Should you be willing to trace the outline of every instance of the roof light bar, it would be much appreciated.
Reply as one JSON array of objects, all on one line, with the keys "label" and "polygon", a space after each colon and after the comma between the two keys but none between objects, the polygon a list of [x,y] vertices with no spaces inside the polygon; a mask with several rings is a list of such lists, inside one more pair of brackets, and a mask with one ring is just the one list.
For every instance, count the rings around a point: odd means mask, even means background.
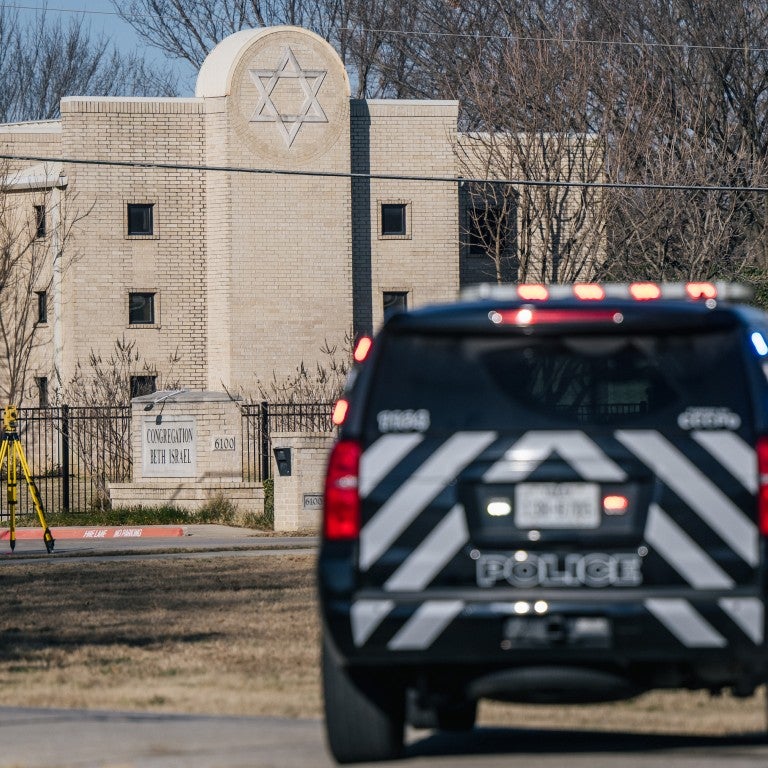
[{"label": "roof light bar", "polygon": [[632,299],[636,301],[650,301],[662,299],[706,301],[718,299],[736,301],[746,301],[752,298],[754,292],[750,286],[737,283],[691,281],[675,283],[667,282],[637,281],[630,283],[523,284],[484,284],[463,289],[461,296],[466,300],[479,300],[486,299],[535,302],[552,300],[573,299],[584,301],[599,301],[605,299]]},{"label": "roof light bar", "polygon": [[711,283],[698,283],[692,282],[685,285],[688,296],[693,299],[717,299],[718,291],[715,285]]},{"label": "roof light bar", "polygon": [[589,284],[583,283],[573,285],[573,291],[576,298],[583,300],[601,300],[605,298],[605,291],[603,287],[598,284]]},{"label": "roof light bar", "polygon": [[549,293],[547,287],[541,284],[522,284],[517,286],[517,292],[520,299],[527,300],[545,300],[549,298]]},{"label": "roof light bar", "polygon": [[662,293],[661,288],[658,284],[652,283],[634,283],[629,286],[629,293],[632,298],[639,301],[654,300],[661,298]]}]

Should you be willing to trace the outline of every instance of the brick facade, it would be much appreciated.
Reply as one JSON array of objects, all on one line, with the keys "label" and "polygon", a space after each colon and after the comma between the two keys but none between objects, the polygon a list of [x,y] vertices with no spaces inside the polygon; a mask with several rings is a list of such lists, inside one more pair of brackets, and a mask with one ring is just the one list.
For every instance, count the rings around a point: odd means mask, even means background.
[{"label": "brick facade", "polygon": [[[71,97],[62,100],[60,121],[0,126],[1,152],[59,160],[66,176],[66,222],[77,220],[64,244],[70,263],[64,272],[56,310],[48,321],[63,341],[58,373],[66,383],[91,350],[108,358],[118,338],[133,341],[151,373],[186,389],[257,393],[257,382],[291,374],[302,361],[312,370],[325,341],[342,346],[348,333],[373,330],[383,319],[383,292],[406,293],[408,307],[455,297],[460,283],[460,222],[457,184],[375,178],[375,174],[454,177],[458,103],[351,99],[346,71],[334,50],[315,34],[294,27],[238,32],[215,49],[200,69],[196,97],[171,99]],[[131,292],[155,294],[155,323],[129,325],[128,303]],[[408,230],[403,236],[381,236],[381,204],[405,204]],[[127,235],[127,204],[153,205],[152,235]],[[47,340],[35,372],[55,380],[53,344]],[[374,174],[373,178],[348,177],[349,171]],[[142,167],[141,163],[161,163],[170,167]]]}]

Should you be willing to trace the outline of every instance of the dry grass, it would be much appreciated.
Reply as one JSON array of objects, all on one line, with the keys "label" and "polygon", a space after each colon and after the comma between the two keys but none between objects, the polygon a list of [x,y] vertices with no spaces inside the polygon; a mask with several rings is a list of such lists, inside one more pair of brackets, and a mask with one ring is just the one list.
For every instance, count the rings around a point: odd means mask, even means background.
[{"label": "dry grass", "polygon": [[[106,563],[47,559],[31,564],[3,568],[0,617],[0,705],[123,709],[246,715],[319,716],[321,711],[318,662],[318,627],[314,587],[314,557],[310,556],[228,557],[200,559],[120,560]],[[712,734],[754,732],[764,728],[763,696],[741,701],[728,696],[713,699],[702,693],[650,693],[631,702],[583,707],[523,706],[482,703],[480,717],[481,724],[529,727],[603,729],[635,732]]]},{"label": "dry grass", "polygon": [[48,562],[4,569],[2,578],[4,607],[0,629],[0,705],[136,709],[237,714],[315,715],[320,711],[317,632],[312,555],[251,558],[171,559],[87,563]]}]

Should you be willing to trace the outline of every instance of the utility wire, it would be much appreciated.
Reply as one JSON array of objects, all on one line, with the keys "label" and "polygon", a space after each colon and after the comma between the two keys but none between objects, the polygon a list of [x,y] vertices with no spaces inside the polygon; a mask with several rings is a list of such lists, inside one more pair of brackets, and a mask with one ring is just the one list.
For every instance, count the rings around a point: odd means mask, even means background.
[{"label": "utility wire", "polygon": [[84,9],[56,8],[45,5],[41,6],[33,5],[25,5],[13,3],[0,3],[0,8],[6,9],[30,11],[62,13],[67,13],[79,15],[98,15],[119,17],[118,13],[114,11],[107,11]]},{"label": "utility wire", "polygon": [[516,42],[522,42],[572,44],[613,47],[635,47],[698,50],[750,52],[759,53],[768,52],[768,47],[733,46],[685,43],[677,43],[600,39],[588,39],[565,37],[530,36],[511,34],[482,34],[421,30],[417,31],[407,30],[381,29],[366,27],[351,27],[347,26],[341,30],[349,33],[358,32],[406,36],[428,36],[452,38],[462,38],[482,40],[506,40]]},{"label": "utility wire", "polygon": [[[569,187],[593,189],[641,190],[708,192],[748,192],[768,194],[768,186],[705,185],[691,184],[668,184],[598,181],[518,179],[508,178],[501,179],[476,177],[348,172],[280,169],[139,161],[104,160],[79,158],[50,157],[30,155],[0,154],[0,160],[16,161],[20,160],[42,163],[61,163],[74,165],[163,170],[237,173],[255,175],[288,176],[361,180],[405,181],[451,184],[466,184],[535,187]],[[11,175],[5,177],[6,184]]]},{"label": "utility wire", "polygon": [[[407,30],[378,28],[362,26],[346,26],[339,28],[339,32],[394,35],[408,37],[423,36],[449,38],[462,38],[482,40],[505,40],[517,42],[568,44],[613,47],[634,47],[760,53],[768,52],[768,47],[736,46],[683,43],[594,39],[563,37],[533,36],[509,34],[483,34],[426,30]],[[74,9],[11,3],[0,3],[0,8],[28,11],[64,13],[79,15],[93,15],[122,17],[118,12],[86,9]],[[146,18],[146,14],[132,17],[136,20]]]}]

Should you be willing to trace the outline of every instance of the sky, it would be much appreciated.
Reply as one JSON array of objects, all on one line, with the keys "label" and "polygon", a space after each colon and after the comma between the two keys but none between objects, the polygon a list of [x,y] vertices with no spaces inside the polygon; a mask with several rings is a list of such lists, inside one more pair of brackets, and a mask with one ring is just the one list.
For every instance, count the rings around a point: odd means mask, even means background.
[{"label": "sky", "polygon": [[46,0],[0,0],[3,5],[17,9],[19,13],[28,16],[39,13],[44,6],[49,17],[58,16],[66,23],[70,17],[76,17],[78,13],[83,13],[86,22],[95,34],[102,33],[111,38],[118,49],[123,52],[137,50],[147,56],[152,62],[161,62],[177,71],[179,78],[180,96],[190,96],[194,94],[196,72],[192,72],[190,65],[169,60],[161,52],[146,46],[130,25],[123,21],[115,12],[111,0]]}]

